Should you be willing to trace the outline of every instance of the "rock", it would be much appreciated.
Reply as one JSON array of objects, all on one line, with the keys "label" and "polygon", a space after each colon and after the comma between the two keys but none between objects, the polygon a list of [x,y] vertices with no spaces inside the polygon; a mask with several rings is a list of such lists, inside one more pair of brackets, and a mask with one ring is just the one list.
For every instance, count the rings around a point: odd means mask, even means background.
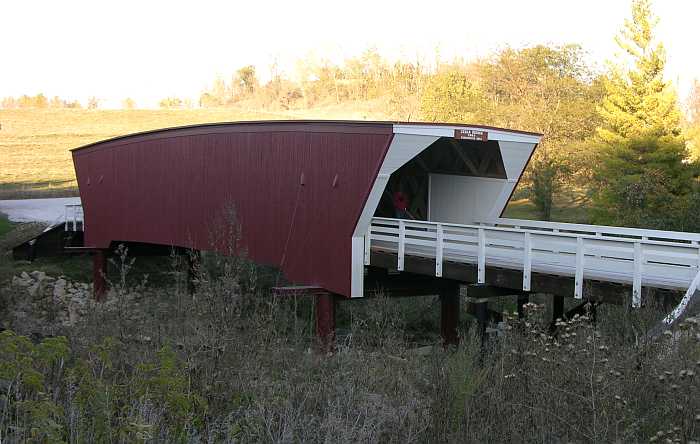
[{"label": "rock", "polygon": [[65,279],[59,279],[54,283],[53,292],[53,297],[55,301],[63,301],[66,295],[66,283],[67,283]]},{"label": "rock", "polygon": [[41,295],[40,288],[40,282],[36,282],[30,286],[27,290],[28,294],[33,298],[37,298],[37,295]]},{"label": "rock", "polygon": [[77,308],[78,307],[74,304],[70,304],[68,307],[68,321],[69,325],[74,325],[79,320],[79,316]]},{"label": "rock", "polygon": [[46,273],[42,271],[32,271],[30,274],[33,278],[39,281],[40,281],[46,278]]},{"label": "rock", "polygon": [[22,279],[27,281],[31,280],[31,278],[26,272],[22,272],[20,276],[21,278]]},{"label": "rock", "polygon": [[22,287],[27,287],[31,284],[31,280],[25,279],[15,276],[13,276],[12,281],[12,285]]}]

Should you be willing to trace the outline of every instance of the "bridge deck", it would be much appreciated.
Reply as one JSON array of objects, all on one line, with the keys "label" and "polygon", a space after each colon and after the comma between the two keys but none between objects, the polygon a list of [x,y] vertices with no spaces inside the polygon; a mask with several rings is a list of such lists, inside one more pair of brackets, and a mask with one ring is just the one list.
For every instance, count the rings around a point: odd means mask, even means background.
[{"label": "bridge deck", "polygon": [[482,223],[477,226],[384,218],[373,218],[366,240],[365,264],[370,265],[371,251],[383,251],[397,254],[397,269],[402,270],[406,255],[433,259],[435,263],[435,276],[442,276],[443,262],[447,261],[477,265],[478,283],[484,283],[487,266],[523,271],[522,289],[529,292],[532,272],[574,277],[574,297],[582,299],[584,278],[632,285],[632,305],[637,306],[641,303],[641,286],[687,291],[692,294],[697,286],[700,274],[700,238],[698,234],[599,226],[502,219],[494,223]]}]

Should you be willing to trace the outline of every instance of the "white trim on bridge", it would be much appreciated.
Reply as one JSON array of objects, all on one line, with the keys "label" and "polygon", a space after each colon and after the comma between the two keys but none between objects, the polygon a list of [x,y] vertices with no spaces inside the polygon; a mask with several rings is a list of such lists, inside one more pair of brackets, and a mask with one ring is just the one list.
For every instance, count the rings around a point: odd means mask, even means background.
[{"label": "white trim on bridge", "polygon": [[398,255],[397,270],[403,270],[404,256],[417,256],[436,260],[436,276],[441,276],[444,261],[477,264],[478,282],[484,283],[486,267],[496,267],[523,271],[522,290],[529,291],[532,272],[574,277],[575,283],[574,298],[583,298],[583,280],[588,279],[632,285],[631,299],[633,307],[641,304],[641,286],[689,291],[700,272],[700,234],[688,233],[504,219],[488,223],[468,225],[385,218],[373,218],[365,240],[365,265],[370,265],[370,250],[393,252]]}]

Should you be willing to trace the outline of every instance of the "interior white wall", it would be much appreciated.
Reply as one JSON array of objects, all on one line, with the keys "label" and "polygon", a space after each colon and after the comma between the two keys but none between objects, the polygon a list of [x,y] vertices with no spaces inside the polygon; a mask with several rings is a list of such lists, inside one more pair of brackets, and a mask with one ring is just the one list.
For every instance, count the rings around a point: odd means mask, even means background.
[{"label": "interior white wall", "polygon": [[434,174],[430,174],[429,207],[429,221],[467,224],[473,224],[480,221],[498,218],[505,207],[535,147],[535,143],[530,143],[507,141],[499,141],[499,146],[505,167],[507,179],[502,179],[466,176]]},{"label": "interior white wall", "polygon": [[502,208],[502,201],[508,199],[512,185],[507,179],[500,179],[464,176],[436,174],[430,174],[429,221],[465,224],[474,224],[476,221],[486,219]]}]

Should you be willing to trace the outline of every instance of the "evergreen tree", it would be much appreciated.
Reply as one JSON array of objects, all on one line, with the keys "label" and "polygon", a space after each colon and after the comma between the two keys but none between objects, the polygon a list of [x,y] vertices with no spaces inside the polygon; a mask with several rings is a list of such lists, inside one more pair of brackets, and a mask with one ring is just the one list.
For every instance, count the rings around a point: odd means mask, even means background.
[{"label": "evergreen tree", "polygon": [[653,31],[658,19],[653,17],[649,0],[632,0],[632,20],[627,20],[616,42],[626,52],[631,63],[611,67],[610,72],[605,82],[605,96],[599,110],[601,124],[597,130],[597,137],[601,145],[598,151],[598,161],[593,177],[594,219],[597,223],[667,229],[687,229],[687,200],[693,198],[695,166],[687,162],[688,153],[680,128],[680,113],[676,93],[664,79],[665,54],[662,43],[655,43]]},{"label": "evergreen tree", "polygon": [[653,31],[658,21],[652,14],[650,0],[632,0],[632,20],[626,20],[623,29],[616,38],[617,45],[625,52],[630,63],[610,66],[610,74],[604,83],[606,95],[599,110],[603,123],[597,132],[599,139],[609,145],[615,145],[631,138],[658,137],[680,138],[680,114],[677,95],[670,85],[663,77],[666,60],[663,44],[655,42]]}]

